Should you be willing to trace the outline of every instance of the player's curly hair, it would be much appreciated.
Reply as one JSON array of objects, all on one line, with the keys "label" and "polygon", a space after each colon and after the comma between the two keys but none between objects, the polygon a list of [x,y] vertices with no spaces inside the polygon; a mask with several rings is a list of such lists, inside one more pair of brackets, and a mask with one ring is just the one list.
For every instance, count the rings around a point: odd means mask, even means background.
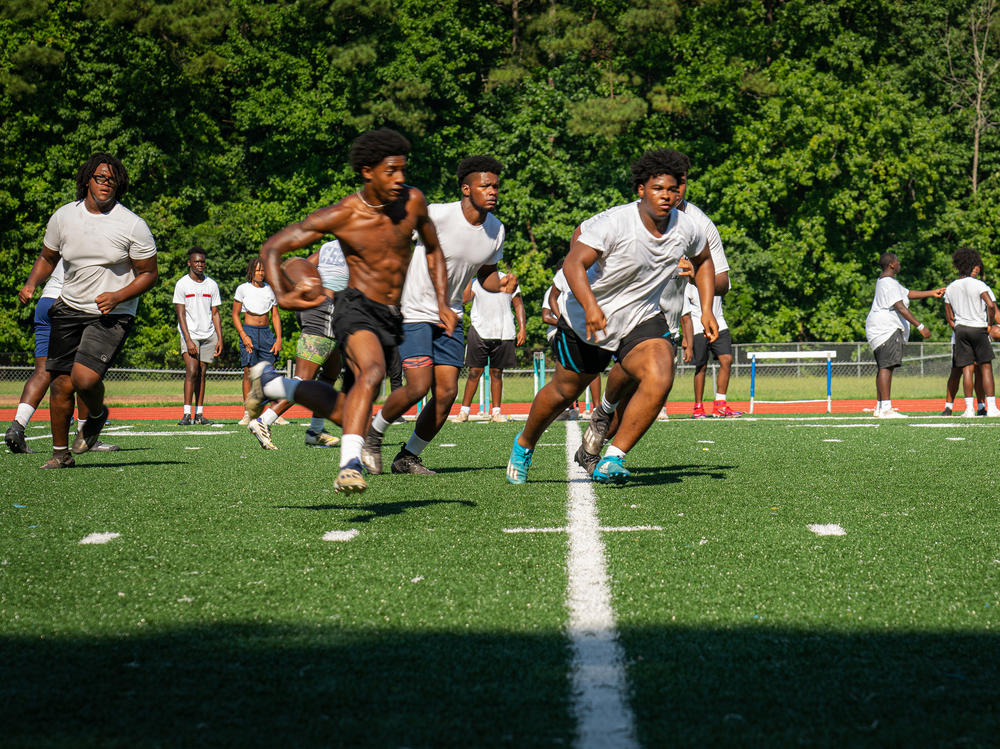
[{"label": "player's curly hair", "polygon": [[895,253],[886,252],[880,255],[878,263],[883,272],[888,269],[890,265],[898,259]]},{"label": "player's curly hair", "polygon": [[249,259],[246,271],[246,281],[253,283],[255,273],[258,266],[264,267],[264,263],[260,256],[255,256]]},{"label": "player's curly hair", "polygon": [[106,153],[94,153],[77,169],[76,180],[76,200],[83,200],[86,196],[89,188],[88,184],[98,167],[102,164],[108,164],[115,182],[114,191],[114,199],[118,200],[127,193],[129,186],[128,174],[122,162],[113,155]]},{"label": "player's curly hair", "polygon": [[982,270],[983,266],[982,259],[979,252],[970,248],[960,248],[953,253],[952,262],[954,266],[961,276],[970,276],[974,268],[978,265]]},{"label": "player's curly hair", "polygon": [[659,149],[661,150],[648,151],[632,164],[631,171],[631,178],[634,191],[651,178],[663,174],[669,174],[679,181],[688,173],[690,166],[690,160],[684,153],[671,149]]},{"label": "player's curly hair", "polygon": [[465,184],[468,175],[476,173],[486,172],[498,175],[499,177],[502,172],[503,166],[498,160],[489,156],[481,155],[467,157],[459,163],[456,171],[459,186]]},{"label": "player's curly hair", "polygon": [[387,157],[397,155],[408,155],[411,149],[411,143],[397,131],[387,128],[365,132],[354,140],[349,151],[349,163],[356,173],[360,174],[363,167],[374,167]]},{"label": "player's curly hair", "polygon": [[200,254],[207,257],[207,253],[206,250],[199,246],[192,246],[188,251],[187,255],[190,259],[190,256],[196,254]]}]

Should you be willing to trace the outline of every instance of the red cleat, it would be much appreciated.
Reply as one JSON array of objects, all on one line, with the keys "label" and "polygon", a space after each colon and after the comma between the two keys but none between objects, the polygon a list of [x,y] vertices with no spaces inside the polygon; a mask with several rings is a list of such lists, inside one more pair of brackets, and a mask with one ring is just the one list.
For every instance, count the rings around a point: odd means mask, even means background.
[{"label": "red cleat", "polygon": [[702,419],[707,417],[707,415],[702,404],[696,404],[692,414],[692,418],[697,419]]},{"label": "red cleat", "polygon": [[715,401],[712,416],[722,418],[733,418],[741,416],[742,412],[735,411],[728,406],[727,402],[723,401]]}]

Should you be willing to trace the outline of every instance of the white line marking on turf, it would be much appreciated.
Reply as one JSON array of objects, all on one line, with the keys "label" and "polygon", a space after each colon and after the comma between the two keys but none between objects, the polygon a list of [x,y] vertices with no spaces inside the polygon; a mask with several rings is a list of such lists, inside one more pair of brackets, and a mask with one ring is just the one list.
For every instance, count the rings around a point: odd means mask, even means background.
[{"label": "white line marking on turf", "polygon": [[844,441],[840,439],[831,438],[826,439],[822,440],[823,442],[836,443],[840,443]]},{"label": "white line marking on turf", "polygon": [[[505,528],[501,530],[505,533],[512,534],[525,533],[523,534],[538,533],[564,533],[569,532],[569,528],[565,527],[555,527],[527,528],[520,527],[516,528]],[[610,526],[601,526],[598,528],[599,532],[625,532],[648,531],[662,531],[663,527],[655,525],[650,525],[646,526],[622,526],[618,527]],[[631,508],[636,508],[636,505],[632,505]]]},{"label": "white line marking on turf", "polygon": [[568,586],[569,630],[572,648],[571,683],[577,727],[576,746],[580,749],[595,747],[638,747],[633,714],[627,702],[628,691],[624,663],[624,653],[619,643],[611,599],[595,498],[590,480],[575,462],[574,455],[581,443],[580,429],[576,423],[566,422],[566,454],[568,469]]},{"label": "white line marking on turf", "polygon": [[215,436],[235,434],[240,433],[236,430],[222,431],[188,430],[176,430],[174,431],[127,431],[117,432],[114,436],[119,437],[123,436],[130,437],[160,437],[183,436]]},{"label": "white line marking on turf", "polygon": [[116,538],[120,537],[121,534],[116,532],[107,532],[105,533],[94,533],[90,534],[79,541],[79,544],[84,544],[88,545],[95,544],[104,544]]},{"label": "white line marking on turf", "polygon": [[457,447],[457,444],[453,443],[442,443],[438,446],[444,448],[448,448]]},{"label": "white line marking on turf", "polygon": [[842,536],[846,535],[846,531],[838,524],[810,524],[806,527],[818,536]]},{"label": "white line marking on turf", "polygon": [[711,440],[698,440],[697,442],[701,444],[715,444],[715,442]]},{"label": "white line marking on turf", "polygon": [[911,427],[932,428],[957,428],[980,427],[1000,427],[1000,423],[988,423],[971,421],[969,422],[924,423],[912,423],[907,425]]},{"label": "white line marking on turf", "polygon": [[359,535],[360,531],[356,529],[352,529],[344,531],[328,531],[323,536],[323,541],[349,541]]},{"label": "white line marking on turf", "polygon": [[847,424],[821,424],[814,423],[810,424],[793,424],[785,425],[789,428],[876,428],[880,426],[879,424],[871,423]]},{"label": "white line marking on turf", "polygon": [[948,441],[965,441],[965,437],[946,437],[945,439]]}]

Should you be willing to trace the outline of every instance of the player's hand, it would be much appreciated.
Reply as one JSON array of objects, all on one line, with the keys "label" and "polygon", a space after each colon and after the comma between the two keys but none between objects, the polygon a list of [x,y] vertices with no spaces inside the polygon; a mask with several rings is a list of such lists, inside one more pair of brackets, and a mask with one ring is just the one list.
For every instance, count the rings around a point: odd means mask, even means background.
[{"label": "player's hand", "polygon": [[275,343],[270,347],[270,352],[275,355],[279,354],[282,347],[282,343],[280,339],[276,339]]},{"label": "player's hand", "polygon": [[321,283],[311,277],[297,283],[288,290],[280,292],[275,291],[276,300],[280,308],[290,310],[302,310],[309,309],[319,306],[326,297],[321,290]]},{"label": "player's hand", "polygon": [[214,356],[218,356],[222,354],[223,348],[223,343],[220,337],[217,341],[214,353]]},{"label": "player's hand", "polygon": [[683,346],[683,363],[690,363],[693,359],[693,348],[689,345]]},{"label": "player's hand", "polygon": [[448,306],[439,307],[439,315],[441,322],[441,324],[448,336],[452,336],[456,328],[459,323],[459,319],[456,313]]},{"label": "player's hand", "polygon": [[[595,304],[593,307],[585,311],[586,331],[587,340],[592,340],[596,343],[598,337],[598,333],[606,334],[606,318],[600,306]],[[600,337],[605,337],[605,334]]]},{"label": "player's hand", "polygon": [[526,341],[526,332],[523,328],[518,331],[516,339],[516,346],[523,346]]},{"label": "player's hand", "polygon": [[718,323],[712,312],[705,313],[703,312],[701,321],[704,328],[704,332],[707,342],[713,342],[718,339],[719,334]]},{"label": "player's hand", "polygon": [[518,279],[513,273],[509,273],[501,280],[500,291],[503,293],[513,294],[518,286]]},{"label": "player's hand", "polygon": [[194,358],[198,358],[198,349],[196,345],[192,341],[188,341],[186,346],[188,355]]},{"label": "player's hand", "polygon": [[97,296],[95,300],[99,310],[103,314],[108,314],[119,302],[115,293],[111,292],[106,292]]},{"label": "player's hand", "polygon": [[20,290],[17,295],[18,299],[21,304],[27,304],[33,297],[36,287],[33,285],[25,284]]},{"label": "player's hand", "polygon": [[244,333],[241,337],[241,341],[244,347],[248,353],[252,353],[253,349],[252,339]]},{"label": "player's hand", "polygon": [[678,277],[694,277],[694,267],[690,260],[686,257],[683,257],[678,261],[677,272]]},{"label": "player's hand", "polygon": [[994,323],[989,329],[989,335],[991,339],[996,340],[1000,340],[1000,324]]},{"label": "player's hand", "polygon": [[925,327],[924,328],[924,329],[919,331],[923,338],[926,339],[930,338],[931,334],[929,329]]},{"label": "player's hand", "polygon": [[945,295],[946,288],[944,287],[932,290],[932,296],[936,298],[941,298]]}]

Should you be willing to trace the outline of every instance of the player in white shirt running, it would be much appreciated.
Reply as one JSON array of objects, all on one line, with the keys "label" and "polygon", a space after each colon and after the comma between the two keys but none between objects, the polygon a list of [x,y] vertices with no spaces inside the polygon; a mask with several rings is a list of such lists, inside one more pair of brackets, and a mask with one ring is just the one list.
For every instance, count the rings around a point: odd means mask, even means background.
[{"label": "player in white shirt running", "polygon": [[[658,305],[662,291],[682,256],[692,261],[701,298],[703,321],[709,341],[719,334],[711,307],[714,288],[714,268],[704,232],[692,219],[676,209],[681,200],[680,179],[687,172],[683,155],[671,150],[646,152],[632,167],[632,182],[640,201],[607,212],[587,227],[573,243],[562,268],[569,286],[553,345],[557,368],[554,377],[534,398],[525,428],[515,439],[506,471],[509,483],[525,483],[536,443],[544,431],[608,364],[615,354],[627,375],[638,383],[614,440],[590,474],[597,482],[622,483],[630,476],[623,464],[624,457],[654,421],[672,384],[672,352],[667,325]],[[588,281],[587,270],[597,264],[596,281]]]},{"label": "player in white shirt running", "polygon": [[908,308],[910,299],[941,298],[944,294],[944,287],[926,291],[911,291],[902,286],[895,278],[902,267],[898,258],[894,253],[885,253],[880,256],[879,262],[882,272],[876,284],[874,298],[865,325],[866,337],[874,354],[878,370],[876,378],[877,401],[873,416],[880,418],[906,418],[891,405],[891,385],[893,370],[902,364],[903,344],[909,334],[910,325],[914,325],[925,339],[930,337],[930,331],[915,318]]},{"label": "player in white shirt running", "polygon": [[187,263],[189,272],[176,281],[173,299],[177,316],[181,347],[185,370],[183,416],[177,425],[184,426],[195,424],[208,426],[213,423],[204,416],[203,410],[208,366],[216,356],[220,355],[223,347],[220,315],[221,297],[217,283],[205,274],[206,254],[201,247],[192,247],[188,253]]},{"label": "player in white shirt running", "polygon": [[982,271],[982,261],[978,251],[962,247],[953,254],[953,264],[961,277],[949,284],[944,293],[946,321],[954,330],[953,367],[961,368],[966,405],[964,417],[975,417],[977,413],[973,391],[973,376],[975,371],[981,381],[986,404],[986,417],[1000,417],[1000,410],[996,407],[992,367],[993,351],[988,331],[992,322],[997,320],[997,310],[990,287],[975,277]]},{"label": "player in white shirt running", "polygon": [[[464,361],[465,343],[461,324],[450,331],[443,326],[435,290],[428,268],[426,247],[421,240],[413,253],[402,294],[401,306],[404,338],[398,349],[407,383],[389,395],[380,411],[372,420],[361,455],[363,465],[372,474],[382,473],[381,444],[387,428],[429,392],[433,395],[420,412],[409,440],[392,460],[391,471],[398,474],[431,475],[435,473],[423,465],[420,455],[445,423],[457,395],[459,373]],[[463,291],[474,277],[489,290],[501,291],[496,265],[503,256],[504,226],[491,212],[496,208],[502,164],[490,156],[473,156],[462,160],[456,170],[462,197],[460,201],[444,204],[430,204],[426,210],[434,224],[447,270],[447,302],[456,319],[461,320]]]}]

